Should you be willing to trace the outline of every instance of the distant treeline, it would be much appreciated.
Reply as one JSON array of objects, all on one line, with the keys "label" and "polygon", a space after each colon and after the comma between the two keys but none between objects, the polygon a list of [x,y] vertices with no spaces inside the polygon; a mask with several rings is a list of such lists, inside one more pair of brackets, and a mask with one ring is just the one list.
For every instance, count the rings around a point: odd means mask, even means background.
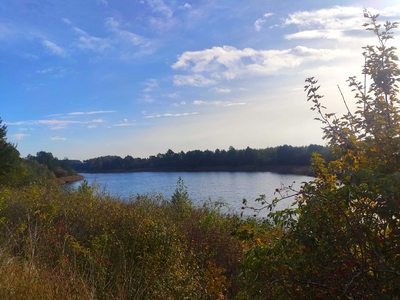
[{"label": "distant treeline", "polygon": [[280,167],[309,166],[312,153],[316,152],[321,154],[327,161],[331,160],[331,149],[327,146],[323,146],[312,144],[308,146],[297,147],[286,145],[261,149],[253,149],[249,147],[238,150],[231,146],[228,151],[216,149],[215,151],[205,150],[206,151],[196,150],[176,153],[169,149],[166,153],[146,158],[134,158],[129,155],[124,158],[117,156],[103,156],[82,161],[76,160],[70,160],[71,167],[79,172],[122,172],[154,170],[155,171],[214,171],[223,170],[230,171],[238,170],[249,171],[276,170]]}]

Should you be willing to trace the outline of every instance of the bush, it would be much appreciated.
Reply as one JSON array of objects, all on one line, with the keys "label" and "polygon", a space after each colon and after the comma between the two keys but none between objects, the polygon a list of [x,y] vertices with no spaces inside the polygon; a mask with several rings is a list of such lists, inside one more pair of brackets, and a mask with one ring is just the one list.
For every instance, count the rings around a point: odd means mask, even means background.
[{"label": "bush", "polygon": [[324,298],[335,299],[399,299],[400,291],[400,151],[399,101],[397,97],[400,72],[394,47],[387,46],[387,42],[392,38],[391,30],[398,27],[398,23],[377,24],[377,16],[364,12],[370,22],[363,25],[378,37],[378,47],[364,46],[366,64],[362,72],[372,80],[368,89],[353,76],[348,81],[355,94],[358,110],[339,117],[334,114],[324,112],[315,78],[306,79],[307,96],[323,125],[324,136],[333,150],[334,159],[328,164],[316,153],[311,164],[316,176],[315,180],[304,184],[302,190],[296,192],[296,206],[292,209],[269,215],[283,228],[283,233],[274,244],[257,246],[248,252],[246,260],[248,284],[247,294],[250,298],[287,299],[299,298],[306,299]]}]

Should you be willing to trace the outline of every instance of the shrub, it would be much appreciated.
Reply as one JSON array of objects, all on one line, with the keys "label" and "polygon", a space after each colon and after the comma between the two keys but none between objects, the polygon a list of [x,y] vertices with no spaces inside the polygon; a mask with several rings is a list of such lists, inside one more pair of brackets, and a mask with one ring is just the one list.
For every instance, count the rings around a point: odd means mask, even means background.
[{"label": "shrub", "polygon": [[377,24],[377,16],[364,12],[370,22],[363,25],[378,37],[378,47],[364,46],[365,66],[362,72],[372,80],[368,89],[353,76],[347,81],[355,94],[358,109],[341,117],[324,112],[315,78],[306,79],[307,96],[323,125],[323,133],[333,150],[334,159],[328,164],[318,155],[314,155],[312,167],[317,179],[304,184],[302,190],[296,192],[296,206],[292,209],[269,215],[282,226],[283,232],[274,244],[256,246],[248,252],[246,261],[248,280],[247,294],[250,298],[287,299],[299,298],[306,299],[324,298],[335,299],[399,299],[400,291],[400,164],[400,136],[398,86],[400,72],[394,47],[387,46],[387,42],[392,38],[391,30],[398,27],[398,23]]}]

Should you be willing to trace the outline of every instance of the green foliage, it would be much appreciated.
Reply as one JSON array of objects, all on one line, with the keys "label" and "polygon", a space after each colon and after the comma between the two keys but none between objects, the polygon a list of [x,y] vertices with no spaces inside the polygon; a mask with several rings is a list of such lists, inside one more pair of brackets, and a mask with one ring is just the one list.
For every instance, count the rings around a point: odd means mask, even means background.
[{"label": "green foliage", "polygon": [[18,172],[18,168],[20,164],[20,160],[19,153],[15,146],[7,141],[6,135],[7,133],[7,126],[3,124],[0,118],[0,184],[7,184],[12,183],[14,178]]},{"label": "green foliage", "polygon": [[35,156],[29,155],[26,159],[27,162],[36,162],[43,166],[44,166],[58,178],[77,175],[76,171],[72,168],[70,163],[67,158],[60,160],[56,157],[54,157],[52,153],[43,151],[39,151]]},{"label": "green foliage", "polygon": [[312,110],[316,111],[323,126],[324,138],[328,140],[335,158],[328,163],[316,153],[311,165],[316,175],[316,180],[304,184],[302,190],[295,192],[296,207],[279,213],[279,220],[283,221],[283,233],[273,244],[254,247],[247,254],[246,265],[249,276],[255,276],[253,282],[247,290],[250,299],[266,298],[273,299],[313,299],[317,298],[334,299],[399,299],[400,291],[400,161],[399,150],[400,136],[398,87],[399,71],[394,47],[387,46],[387,42],[392,38],[391,30],[398,27],[398,23],[377,24],[377,16],[364,12],[370,22],[363,25],[378,37],[378,46],[364,46],[365,67],[362,72],[372,80],[368,89],[353,76],[348,81],[355,94],[358,109],[339,117],[331,113],[325,113],[318,90],[317,81],[313,78],[308,78],[306,88],[308,100],[313,103]]},{"label": "green foliage", "polygon": [[184,184],[183,179],[179,176],[177,183],[177,186],[174,193],[171,198],[171,203],[174,208],[183,216],[187,216],[188,209],[190,209],[192,205],[192,202],[190,198],[188,193],[187,188]]},{"label": "green foliage", "polygon": [[75,169],[79,171],[101,172],[120,171],[149,170],[210,170],[219,171],[223,170],[252,171],[260,170],[278,171],[288,173],[298,170],[302,173],[307,173],[310,163],[310,159],[313,152],[319,152],[328,162],[331,158],[331,148],[312,144],[308,146],[297,147],[285,145],[281,146],[262,149],[253,149],[249,147],[245,149],[236,149],[231,146],[228,151],[216,149],[215,151],[205,150],[206,151],[195,150],[186,152],[175,153],[170,149],[164,154],[158,154],[145,159],[128,156],[124,158],[117,156],[106,156],[90,159],[83,162],[75,161],[70,162]]}]

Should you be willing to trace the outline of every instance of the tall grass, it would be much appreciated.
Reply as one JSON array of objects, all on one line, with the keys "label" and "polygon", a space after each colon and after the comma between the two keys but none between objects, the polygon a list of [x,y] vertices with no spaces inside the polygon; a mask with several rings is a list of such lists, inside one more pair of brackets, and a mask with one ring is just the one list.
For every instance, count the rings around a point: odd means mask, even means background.
[{"label": "tall grass", "polygon": [[182,183],[170,201],[161,195],[144,195],[132,197],[126,202],[85,183],[76,189],[65,189],[54,185],[42,186],[33,185],[20,190],[0,188],[0,214],[1,218],[0,237],[0,299],[232,299],[239,293],[243,285],[241,281],[241,267],[247,244],[256,237],[242,238],[248,227],[261,227],[234,215],[222,214],[216,209],[209,206],[193,207]]}]

